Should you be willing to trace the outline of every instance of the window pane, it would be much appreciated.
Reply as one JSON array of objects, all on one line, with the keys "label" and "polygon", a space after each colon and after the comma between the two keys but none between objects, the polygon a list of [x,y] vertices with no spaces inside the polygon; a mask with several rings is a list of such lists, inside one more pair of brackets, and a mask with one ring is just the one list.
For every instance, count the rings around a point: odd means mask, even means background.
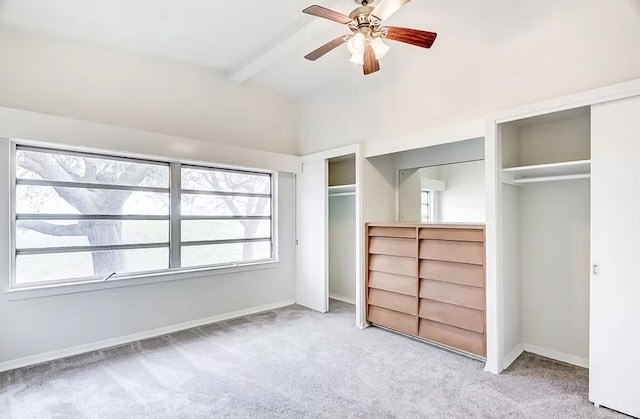
[{"label": "window pane", "polygon": [[18,149],[16,158],[17,162],[16,178],[21,179],[38,179],[56,181],[63,181],[112,185],[160,187],[169,188],[169,164],[152,164],[134,161],[97,157],[81,156],[73,154],[56,153]]},{"label": "window pane", "polygon": [[76,188],[23,185],[16,185],[16,213],[21,214],[85,214],[118,215],[126,214],[133,215],[169,215],[169,193],[138,192]]},{"label": "window pane", "polygon": [[169,248],[157,248],[153,249],[145,249],[71,253],[48,254],[42,255],[19,255],[16,259],[16,283],[25,284],[56,280],[80,278],[96,276],[103,277],[112,272],[123,273],[130,273],[168,269]]},{"label": "window pane", "polygon": [[189,168],[182,168],[182,188],[185,189],[209,191],[235,192],[242,193],[259,193],[270,194],[270,185],[271,177],[268,175],[258,175],[247,173],[235,173],[227,171],[220,171]]},{"label": "window pane", "polygon": [[147,243],[165,243],[169,241],[169,221],[147,221],[129,220],[121,221],[99,220],[61,221],[27,221],[19,220],[16,224],[16,245],[17,249],[34,248],[78,246],[130,244]]},{"label": "window pane", "polygon": [[182,241],[221,240],[250,238],[271,237],[271,220],[265,220],[183,220],[181,228]]},{"label": "window pane", "polygon": [[246,243],[220,244],[201,246],[182,246],[181,250],[182,260],[182,267],[193,267],[238,262],[247,262],[257,260],[271,259],[271,244],[268,242]]},{"label": "window pane", "polygon": [[268,216],[271,212],[271,198],[251,197],[225,196],[206,195],[182,194],[181,199],[181,207],[182,215],[221,216],[229,216],[233,215],[240,216]]}]

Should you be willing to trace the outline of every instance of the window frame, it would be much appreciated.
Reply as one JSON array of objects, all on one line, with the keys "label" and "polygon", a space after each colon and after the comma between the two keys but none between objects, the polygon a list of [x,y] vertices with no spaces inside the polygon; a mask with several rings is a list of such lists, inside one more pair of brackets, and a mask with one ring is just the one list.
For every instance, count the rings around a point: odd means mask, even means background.
[{"label": "window frame", "polygon": [[[435,191],[430,189],[421,189],[420,194],[421,192],[421,222],[432,223],[434,218],[434,197]],[[427,215],[426,220],[423,214],[424,207],[427,207]],[[427,197],[426,204],[423,200],[425,193]]]},{"label": "window frame", "polygon": [[[278,177],[276,172],[265,170],[239,168],[207,162],[192,162],[96,150],[11,140],[9,201],[11,218],[9,240],[10,257],[9,264],[10,269],[8,294],[10,300],[28,298],[134,285],[216,275],[234,272],[268,269],[279,265],[278,241],[277,184]],[[95,218],[104,219],[115,218],[125,220],[160,220],[168,222],[168,242],[156,243],[124,244],[109,246],[79,246],[89,252],[105,248],[119,250],[161,248],[168,248],[168,269],[163,269],[116,274],[103,278],[96,276],[40,281],[23,284],[17,284],[16,269],[18,254],[59,253],[69,253],[62,245],[57,252],[55,247],[36,249],[18,250],[16,241],[18,216],[17,211],[17,153],[19,149],[57,154],[72,155],[167,166],[169,170],[169,181],[167,187],[156,187],[97,184],[74,182],[76,187],[92,189],[125,190],[168,193],[169,210],[167,215],[127,215],[99,216]],[[270,177],[270,193],[261,195],[270,198],[270,235],[269,239],[271,246],[270,258],[266,259],[215,264],[183,268],[178,266],[181,243],[180,225],[183,218],[179,213],[183,193],[180,174],[183,167],[252,174]],[[20,180],[21,184],[39,184],[50,186],[58,181]],[[212,240],[213,243],[257,241],[253,239],[237,239],[235,240]],[[96,215],[72,214],[67,218],[80,219],[89,219]],[[247,219],[243,216],[231,216],[227,219]],[[26,217],[32,219],[39,218],[38,214]],[[59,219],[65,219],[64,214],[54,216]],[[234,194],[238,195],[257,195],[255,194]],[[196,215],[194,219],[203,219]],[[190,215],[185,219],[193,219]],[[212,190],[211,195],[217,194]],[[262,237],[263,242],[268,240]],[[41,219],[53,219],[45,217]]]},{"label": "window frame", "polygon": [[[172,247],[178,255],[171,256],[182,261],[181,257],[182,247],[238,243],[257,243],[269,241],[270,245],[270,259],[261,259],[265,262],[274,258],[274,214],[273,175],[269,173],[243,170],[236,170],[207,166],[187,164],[178,164],[174,166],[179,173],[175,179],[179,187],[174,189],[178,195],[176,199],[175,204],[180,207],[182,194],[208,196],[234,196],[243,197],[270,198],[270,204],[269,216],[216,216],[194,215],[181,215],[171,218],[177,220],[177,224],[174,229],[176,242],[172,242]],[[266,238],[227,239],[209,240],[197,240],[182,241],[181,236],[182,228],[181,221],[187,220],[270,220],[270,236]],[[181,178],[183,168],[205,171],[238,173],[269,177],[269,194],[220,191],[214,191],[191,189],[183,189]],[[189,267],[183,269],[196,269],[214,265],[200,265]],[[174,180],[174,175],[172,172],[172,180]],[[253,262],[259,262],[262,260],[256,260]],[[171,199],[172,204],[175,202]]]}]

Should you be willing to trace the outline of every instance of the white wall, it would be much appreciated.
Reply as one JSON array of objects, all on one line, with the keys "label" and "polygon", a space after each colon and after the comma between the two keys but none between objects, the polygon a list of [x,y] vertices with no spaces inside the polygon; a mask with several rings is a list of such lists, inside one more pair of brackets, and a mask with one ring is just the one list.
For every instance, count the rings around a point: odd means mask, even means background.
[{"label": "white wall", "polygon": [[330,297],[339,299],[348,302],[355,303],[356,291],[356,264],[358,257],[354,243],[356,215],[355,195],[347,195],[343,196],[329,196],[329,291]]},{"label": "white wall", "polygon": [[329,160],[329,186],[344,185],[352,185],[356,183],[355,177],[356,177],[355,156],[351,156],[347,158],[333,159]]},{"label": "white wall", "polygon": [[590,180],[574,180],[533,184],[521,188],[520,195],[521,270],[522,338],[524,344],[551,351],[571,356],[586,365],[589,357],[590,221]]},{"label": "white wall", "polygon": [[427,18],[406,13],[402,16],[402,26],[423,27],[440,33],[436,44],[427,52],[418,53],[394,43],[392,51],[382,62],[383,69],[378,79],[373,75],[371,81],[347,88],[340,86],[315,93],[301,100],[301,153],[307,153],[353,143],[399,138],[418,134],[426,130],[486,116],[498,110],[629,80],[640,77],[640,56],[637,52],[637,41],[640,37],[640,3],[636,0],[563,0],[526,0],[520,1],[492,0],[477,2],[468,7],[453,6],[448,2],[430,2],[432,11]]},{"label": "white wall", "polygon": [[382,156],[363,159],[362,166],[362,214],[363,222],[391,222],[396,221],[396,177],[397,171],[394,162],[393,156]]},{"label": "white wall", "polygon": [[590,156],[590,118],[588,114],[583,116],[521,127],[519,131],[519,143],[516,147],[519,151],[519,160],[518,164],[523,166],[568,161],[588,160]]},{"label": "white wall", "polygon": [[[31,299],[9,300],[5,292],[9,286],[9,239],[10,235],[9,164],[10,141],[0,139],[0,203],[0,237],[6,238],[0,242],[0,369],[27,363],[34,359],[41,360],[67,349],[107,340],[113,341],[131,335],[255,308],[292,303],[294,299],[294,270],[295,176],[290,173],[278,173],[278,230],[280,262],[269,269],[247,272],[239,272],[174,281]],[[39,130],[46,127],[47,140],[55,143],[58,138],[67,146],[98,147],[130,153],[153,150],[153,155],[171,158],[192,158],[196,156],[198,161],[228,164],[222,157],[232,159],[232,163],[266,167],[291,171],[298,166],[296,157],[236,148],[187,139],[26,112],[0,109],[0,130],[0,137],[24,137],[37,138]],[[52,355],[42,355],[54,351]]]},{"label": "white wall", "polygon": [[292,100],[251,82],[239,84],[228,81],[223,73],[204,67],[114,50],[56,38],[3,26],[0,30],[0,106],[117,125],[219,143],[292,154],[297,154],[296,107]]},{"label": "white wall", "polygon": [[[502,253],[501,258],[503,262],[499,268],[503,279],[503,288],[498,310],[500,310],[503,331],[502,340],[502,355],[506,360],[505,364],[500,364],[500,370],[515,360],[522,350],[522,308],[521,297],[522,293],[521,278],[521,240],[520,188],[511,185],[501,184],[503,222],[500,237]],[[502,358],[499,362],[503,362]]]},{"label": "white wall", "polygon": [[441,166],[439,170],[440,178],[445,184],[445,190],[437,193],[438,216],[437,221],[442,223],[453,222],[484,223],[486,218],[485,161],[476,161],[452,165]]}]

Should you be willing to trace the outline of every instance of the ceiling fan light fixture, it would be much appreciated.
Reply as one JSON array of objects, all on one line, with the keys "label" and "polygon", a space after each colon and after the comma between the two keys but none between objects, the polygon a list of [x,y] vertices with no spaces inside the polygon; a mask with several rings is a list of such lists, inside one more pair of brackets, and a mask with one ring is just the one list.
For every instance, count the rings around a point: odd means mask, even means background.
[{"label": "ceiling fan light fixture", "polygon": [[[379,60],[381,59],[389,52],[390,48],[380,37],[373,37],[365,42],[369,42],[374,51],[376,59]],[[349,61],[354,64],[362,66],[364,63],[364,45],[363,48],[359,50],[355,50],[349,49],[352,55]]]},{"label": "ceiling fan light fixture", "polygon": [[379,60],[389,53],[390,48],[384,41],[389,40],[412,45],[427,49],[431,47],[436,39],[438,33],[402,27],[390,26],[382,26],[387,19],[412,0],[380,0],[376,7],[368,6],[373,0],[354,0],[360,6],[353,10],[348,16],[316,4],[303,10],[303,13],[333,21],[345,25],[353,33],[335,39],[323,45],[305,56],[306,60],[315,61],[329,52],[346,43],[347,49],[351,55],[350,62],[362,66],[365,77],[380,70]]},{"label": "ceiling fan light fixture", "polygon": [[381,59],[385,56],[386,56],[390,49],[390,46],[389,46],[385,43],[383,41],[380,37],[375,37],[370,40],[370,43],[375,53],[376,59],[380,60]]},{"label": "ceiling fan light fixture", "polygon": [[364,65],[364,50],[363,48],[362,52],[354,54],[353,53],[349,61],[350,62],[352,63],[360,66]]},{"label": "ceiling fan light fixture", "polygon": [[357,32],[347,43],[347,48],[349,52],[353,55],[363,55],[364,53],[366,39],[365,35],[361,32]]}]

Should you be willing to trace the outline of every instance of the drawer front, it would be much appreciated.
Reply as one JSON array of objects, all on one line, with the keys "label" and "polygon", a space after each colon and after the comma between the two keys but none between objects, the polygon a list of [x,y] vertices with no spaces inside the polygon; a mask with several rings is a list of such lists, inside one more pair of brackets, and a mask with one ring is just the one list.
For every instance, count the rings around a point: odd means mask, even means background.
[{"label": "drawer front", "polygon": [[368,315],[367,320],[372,323],[409,334],[417,335],[417,326],[416,317],[402,313],[374,306],[375,305],[369,305],[368,310]]},{"label": "drawer front", "polygon": [[379,289],[416,297],[418,288],[417,279],[414,277],[391,274],[382,272],[370,271],[368,281],[368,287]]},{"label": "drawer front", "polygon": [[368,304],[416,316],[418,311],[418,303],[415,297],[403,295],[381,290],[370,288],[368,292]]},{"label": "drawer front", "polygon": [[484,242],[484,231],[479,229],[464,229],[425,228],[420,229],[419,236],[420,239],[446,240],[457,241],[463,241]]},{"label": "drawer front", "polygon": [[369,242],[369,253],[374,254],[393,255],[398,256],[411,257],[416,258],[416,240],[414,239],[393,238],[385,237],[370,237]]},{"label": "drawer front", "polygon": [[417,232],[416,227],[377,227],[373,226],[368,228],[368,234],[371,238],[373,236],[386,237],[409,238],[416,238]]},{"label": "drawer front", "polygon": [[457,327],[481,334],[484,333],[485,320],[483,311],[468,308],[439,302],[425,299],[421,299],[419,307],[419,316],[422,318]]},{"label": "drawer front", "polygon": [[485,343],[484,335],[431,321],[429,320],[421,319],[419,326],[419,336],[432,341],[457,349],[477,355],[482,357],[486,356]]},{"label": "drawer front", "polygon": [[369,255],[369,270],[394,274],[416,277],[417,275],[417,263],[415,258],[381,255]]},{"label": "drawer front", "polygon": [[428,260],[420,260],[420,278],[460,284],[478,287],[484,287],[484,266],[458,263],[447,262]]},{"label": "drawer front", "polygon": [[485,305],[485,298],[484,289],[449,283],[422,279],[421,282],[419,296],[423,298],[441,302],[484,311]]},{"label": "drawer front", "polygon": [[430,240],[420,240],[420,250],[419,254],[421,259],[425,259],[454,262],[482,265],[484,264],[484,244],[480,242],[447,241],[441,240]]}]

